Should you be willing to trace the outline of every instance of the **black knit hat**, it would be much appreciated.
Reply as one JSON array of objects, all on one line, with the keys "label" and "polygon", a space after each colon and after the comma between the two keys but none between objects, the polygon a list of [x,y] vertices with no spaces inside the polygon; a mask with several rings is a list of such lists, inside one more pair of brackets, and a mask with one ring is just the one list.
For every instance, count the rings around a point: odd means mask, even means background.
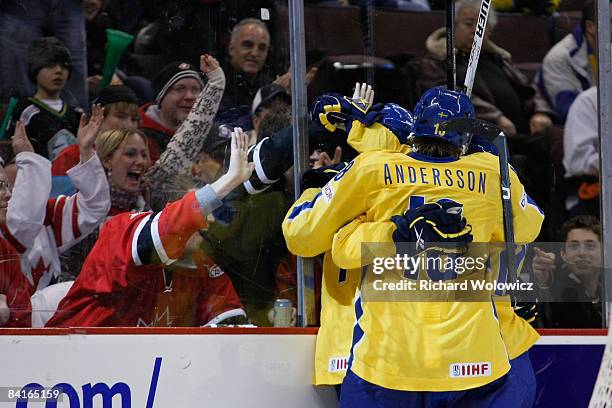
[{"label": "black knit hat", "polygon": [[259,88],[253,100],[252,105],[251,111],[254,116],[259,110],[263,108],[274,99],[278,98],[284,101],[289,105],[291,105],[291,96],[287,92],[285,88],[279,85],[272,83]]},{"label": "black knit hat", "polygon": [[28,71],[29,79],[35,84],[37,76],[41,69],[57,64],[61,64],[68,68],[70,76],[71,68],[71,58],[70,53],[66,47],[55,37],[42,37],[35,40],[29,45],[27,53]]},{"label": "black knit hat", "polygon": [[229,145],[231,141],[231,134],[234,128],[234,126],[230,124],[224,124],[215,122],[211,128],[205,143],[201,151],[209,154],[213,152],[221,147]]},{"label": "black knit hat", "polygon": [[153,79],[153,87],[156,94],[156,103],[160,104],[170,88],[178,81],[185,78],[191,78],[196,79],[202,86],[204,86],[202,78],[196,67],[186,62],[175,61],[165,66]]},{"label": "black knit hat", "polygon": [[95,104],[99,104],[102,106],[117,102],[125,102],[133,104],[138,105],[138,100],[136,95],[132,89],[124,85],[110,85],[102,90],[96,98],[92,102]]}]

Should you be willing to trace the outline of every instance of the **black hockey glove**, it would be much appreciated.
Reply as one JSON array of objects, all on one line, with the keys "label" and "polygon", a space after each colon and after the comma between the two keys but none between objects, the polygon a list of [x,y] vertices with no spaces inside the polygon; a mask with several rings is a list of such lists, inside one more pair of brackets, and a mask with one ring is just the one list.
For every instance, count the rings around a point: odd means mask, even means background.
[{"label": "black hockey glove", "polygon": [[330,132],[334,132],[336,129],[349,130],[352,120],[359,120],[364,117],[370,108],[370,104],[364,99],[352,99],[343,95],[335,93],[324,94],[316,98],[312,105],[310,113],[312,120],[321,124]]},{"label": "black hockey glove", "polygon": [[302,176],[302,190],[305,190],[309,188],[321,188],[325,185],[343,169],[347,166],[347,162],[341,162],[334,165],[326,166],[321,167],[316,169],[310,169],[304,172]]},{"label": "black hockey glove", "polygon": [[510,292],[512,306],[516,314],[532,325],[534,325],[536,320],[538,316],[538,300],[534,293],[525,291],[517,292]]},{"label": "black hockey glove", "polygon": [[[422,206],[406,211],[402,216],[394,216],[390,219],[397,227],[393,234],[393,239],[396,245],[407,242],[414,243],[414,254],[430,249],[454,250],[463,252],[473,239],[471,232],[472,228],[462,216],[462,205],[450,200],[441,200],[436,203],[428,203]],[[398,246],[398,252],[402,252]]]}]

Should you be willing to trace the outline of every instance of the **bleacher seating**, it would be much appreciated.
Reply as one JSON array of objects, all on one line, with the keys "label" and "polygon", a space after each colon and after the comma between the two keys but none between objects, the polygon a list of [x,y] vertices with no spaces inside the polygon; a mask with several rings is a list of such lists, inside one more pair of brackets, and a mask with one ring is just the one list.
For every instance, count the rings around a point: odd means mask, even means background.
[{"label": "bleacher seating", "polygon": [[424,12],[415,12],[392,10],[377,10],[373,12],[374,51],[376,55],[384,57],[401,52],[413,55],[419,57],[423,56],[425,52],[425,42],[428,36],[435,30],[441,27],[445,24],[445,13],[440,11]]},{"label": "bleacher seating", "polygon": [[[493,34],[493,40],[512,54],[514,63],[539,64],[546,53],[553,45],[567,34],[580,20],[580,11],[565,11],[550,16],[509,13],[499,13],[498,25]],[[425,53],[424,44],[430,33],[445,24],[445,15],[444,11],[419,12],[383,9],[375,9],[372,14],[370,36],[373,42],[373,54],[378,57],[387,58],[391,55],[404,54],[420,57]],[[306,4],[305,9],[305,33],[307,50],[320,49],[328,51],[328,55],[366,54],[365,38],[359,7],[329,7]],[[274,40],[288,42],[289,34],[287,6],[280,6],[277,10],[278,23],[277,32],[273,34]]]},{"label": "bleacher seating", "polygon": [[[365,54],[363,34],[361,27],[359,7],[331,7],[312,5],[306,5],[304,10],[305,38],[306,50],[320,49],[328,51],[330,55],[353,54]],[[272,34],[273,40],[287,44],[289,40],[288,8],[283,5],[277,7],[275,15],[278,17],[277,32]]]},{"label": "bleacher seating", "polygon": [[511,13],[498,13],[498,22],[497,26],[493,32],[492,40],[497,44],[511,53],[515,63],[534,62],[541,62],[546,52],[550,49],[549,26],[549,17],[536,15],[526,15]]}]

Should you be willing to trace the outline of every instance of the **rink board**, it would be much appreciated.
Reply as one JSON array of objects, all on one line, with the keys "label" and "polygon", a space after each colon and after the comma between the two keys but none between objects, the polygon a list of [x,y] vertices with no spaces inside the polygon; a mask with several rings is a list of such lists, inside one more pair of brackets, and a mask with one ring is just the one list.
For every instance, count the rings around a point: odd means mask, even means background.
[{"label": "rink board", "polygon": [[[32,396],[63,382],[70,395],[63,395],[56,407],[103,407],[105,399],[115,407],[283,407],[336,407],[334,388],[311,386],[316,329],[152,329],[116,329],[0,330],[0,408],[53,407],[53,401],[20,403],[7,397],[29,384]],[[549,331],[530,352],[538,382],[537,407],[586,407],[596,377],[606,338],[604,330],[586,331]]]}]

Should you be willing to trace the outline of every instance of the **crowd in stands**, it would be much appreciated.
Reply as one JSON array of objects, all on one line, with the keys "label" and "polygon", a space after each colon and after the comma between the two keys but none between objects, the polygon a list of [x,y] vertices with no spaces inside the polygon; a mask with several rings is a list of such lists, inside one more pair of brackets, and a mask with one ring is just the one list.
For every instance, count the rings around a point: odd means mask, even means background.
[{"label": "crowd in stands", "polygon": [[[280,226],[295,197],[292,168],[293,150],[287,2],[271,0],[177,0],[173,1],[93,0],[55,2],[8,0],[0,3],[0,105],[10,121],[0,147],[0,252],[4,262],[0,274],[0,327],[91,325],[126,326],[195,326],[223,323],[270,325],[273,300],[286,297],[296,304],[296,259],[287,249]],[[599,278],[601,232],[599,225],[599,148],[597,122],[596,2],[493,0],[472,97],[477,117],[499,125],[508,136],[512,163],[529,193],[548,216],[538,240],[566,242],[558,254],[535,248],[527,265],[543,299],[569,295],[581,305],[585,320],[559,306],[543,308],[542,325],[600,327],[602,323]],[[320,0],[306,2],[307,85],[309,102],[322,92],[350,94],[354,82],[367,80],[375,85],[377,102],[396,102],[409,110],[424,90],[446,83],[446,30],[442,12],[445,2],[436,0]],[[534,18],[543,23],[556,18],[566,11],[574,24],[537,60],[517,59],[497,41],[496,32],[501,18]],[[310,122],[308,133],[311,169],[352,160],[357,154],[340,130],[332,134]],[[478,19],[480,0],[456,1],[456,39],[457,83],[462,84]],[[375,53],[395,48],[395,43],[379,44],[372,23],[380,11],[418,28],[421,14],[440,24],[417,39],[397,37],[397,52]],[[106,29],[120,30],[135,37],[114,69],[110,85],[101,87],[108,47]],[[255,171],[247,176],[237,163],[248,146]],[[320,288],[320,261],[316,260],[313,287]],[[328,47],[311,39],[325,34]],[[186,215],[198,205],[203,216]],[[356,40],[347,25],[359,27]],[[264,156],[272,149],[283,157]],[[333,18],[318,20],[326,12]],[[357,18],[343,21],[341,15]]]}]

